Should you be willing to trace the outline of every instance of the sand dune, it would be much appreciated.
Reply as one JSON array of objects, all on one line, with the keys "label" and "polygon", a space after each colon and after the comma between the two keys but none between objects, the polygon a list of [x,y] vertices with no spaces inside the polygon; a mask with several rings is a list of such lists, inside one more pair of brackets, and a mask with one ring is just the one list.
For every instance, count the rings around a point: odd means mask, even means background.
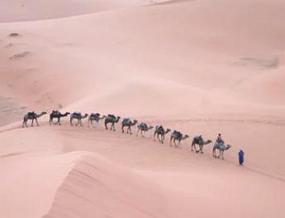
[{"label": "sand dune", "polygon": [[154,185],[145,185],[148,183],[143,183],[143,179],[135,176],[131,177],[129,173],[123,173],[112,164],[107,162],[107,164],[92,154],[88,156],[86,155],[81,158],[68,174],[63,183],[58,190],[52,207],[45,217],[82,217],[112,217],[117,214],[124,217],[168,217],[167,210],[163,197],[159,192],[159,188]]},{"label": "sand dune", "polygon": [[[10,218],[65,217],[210,217],[218,215],[222,217],[284,217],[283,207],[285,187],[284,148],[281,143],[285,140],[284,55],[284,1],[247,0],[233,1],[222,0],[178,1],[78,0],[42,1],[26,0],[20,1],[1,1],[0,34],[0,217]],[[68,118],[63,119],[62,126],[48,126],[48,115],[39,119],[40,127],[20,129],[23,114],[30,110],[51,112],[54,108],[64,111],[99,112],[103,114],[113,113],[147,122],[153,125],[160,124],[190,135],[190,139],[183,142],[179,150],[169,146],[169,135],[164,145],[153,141],[151,132],[144,138],[104,130],[102,124],[90,129],[84,120],[84,127],[69,127]],[[189,148],[193,136],[202,134],[205,138],[214,140],[218,132],[222,132],[224,139],[233,146],[225,155],[225,161],[212,159],[212,145],[206,146],[204,155],[192,153]],[[246,167],[237,166],[237,152],[242,147],[246,154]]]},{"label": "sand dune", "polygon": [[3,0],[0,4],[2,11],[0,18],[0,22],[30,21],[31,20],[48,19],[59,18],[68,16],[72,16],[85,14],[99,12],[137,5],[144,2],[141,0],[135,0],[131,1],[123,0],[84,0],[80,1],[76,0],[61,0],[53,1],[43,0],[39,1],[33,0]]}]

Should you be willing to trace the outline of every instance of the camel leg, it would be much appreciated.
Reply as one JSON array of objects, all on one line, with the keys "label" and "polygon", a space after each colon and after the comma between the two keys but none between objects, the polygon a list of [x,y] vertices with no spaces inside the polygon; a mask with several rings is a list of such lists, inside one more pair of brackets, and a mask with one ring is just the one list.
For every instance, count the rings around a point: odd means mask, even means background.
[{"label": "camel leg", "polygon": [[38,127],[39,125],[37,118],[35,118],[36,124]]},{"label": "camel leg", "polygon": [[[197,151],[196,143],[195,146],[195,152],[198,153],[200,152],[200,147]],[[198,144],[198,146],[199,146],[199,145]]]},{"label": "camel leg", "polygon": [[195,143],[192,143],[191,146],[191,151],[193,152],[194,151],[193,147],[195,146]]},{"label": "camel leg", "polygon": [[24,124],[25,122],[23,120],[22,127],[23,128],[24,128]]},{"label": "camel leg", "polygon": [[57,121],[58,125],[61,125],[60,121],[60,117],[59,116]]},{"label": "camel leg", "polygon": [[201,155],[202,153],[203,155],[203,145],[199,145]]},{"label": "camel leg", "polygon": [[164,142],[164,137],[165,136],[161,135],[161,140],[160,140],[163,145]]},{"label": "camel leg", "polygon": [[70,125],[73,126],[73,121],[72,123],[73,119],[72,117],[70,120]]},{"label": "camel leg", "polygon": [[213,148],[212,154],[214,158],[216,158],[215,153],[215,148]]},{"label": "camel leg", "polygon": [[129,127],[129,130],[131,136],[132,134],[131,127]]}]

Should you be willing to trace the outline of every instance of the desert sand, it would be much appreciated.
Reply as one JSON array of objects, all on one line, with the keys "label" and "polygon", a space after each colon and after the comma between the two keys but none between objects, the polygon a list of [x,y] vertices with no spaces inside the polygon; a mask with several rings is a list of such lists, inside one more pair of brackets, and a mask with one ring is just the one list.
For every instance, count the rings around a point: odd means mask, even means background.
[{"label": "desert sand", "polygon": [[[0,1],[0,184],[0,218],[75,218],[92,217],[143,218],[236,217],[253,218],[284,217],[285,183],[284,143],[285,139],[285,37],[284,20],[285,2],[281,0],[242,0],[238,1],[218,0],[149,1],[145,0],[60,0],[54,1],[18,0]],[[178,130],[191,136],[176,149],[169,146],[169,134],[164,144],[153,141],[152,130],[143,137],[121,133],[119,123],[116,132],[106,131],[102,122],[93,128],[88,128],[87,120],[83,120],[84,127],[70,127],[68,118],[63,118],[61,126],[49,126],[47,115],[39,119],[40,127],[21,128],[22,118],[27,111],[50,111],[54,109],[71,112],[78,111],[85,113],[99,112],[103,114],[112,113],[156,125],[161,124],[173,130]],[[215,140],[218,133],[222,133],[224,140],[233,147],[224,153],[225,160],[212,158],[212,145],[206,145],[202,155],[190,151],[192,137],[202,134],[205,139]],[[236,153],[242,148],[245,152],[245,166],[239,167]]]}]

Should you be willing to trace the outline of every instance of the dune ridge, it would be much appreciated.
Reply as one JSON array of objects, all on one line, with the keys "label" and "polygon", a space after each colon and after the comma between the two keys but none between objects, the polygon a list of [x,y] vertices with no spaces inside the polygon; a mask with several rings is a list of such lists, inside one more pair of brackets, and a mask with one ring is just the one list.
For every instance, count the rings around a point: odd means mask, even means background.
[{"label": "dune ridge", "polygon": [[80,152],[81,156],[76,162],[60,186],[55,196],[53,205],[45,217],[82,217],[80,216],[89,217],[111,217],[115,214],[120,214],[125,217],[168,217],[165,211],[166,209],[163,205],[163,197],[156,193],[159,193],[158,189],[140,181],[144,179],[135,176],[131,176],[131,173],[124,173],[112,164],[105,161],[97,157],[93,154],[86,154],[86,152]]}]

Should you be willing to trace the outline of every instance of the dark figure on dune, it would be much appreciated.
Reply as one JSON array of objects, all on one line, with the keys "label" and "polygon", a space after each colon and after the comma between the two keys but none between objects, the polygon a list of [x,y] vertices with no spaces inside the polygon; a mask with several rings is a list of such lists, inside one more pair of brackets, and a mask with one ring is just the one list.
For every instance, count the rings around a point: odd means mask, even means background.
[{"label": "dark figure on dune", "polygon": [[116,118],[116,116],[112,114],[108,114],[105,118],[105,122],[104,120],[106,130],[108,130],[108,124],[111,123],[111,125],[110,130],[116,131],[114,130],[116,130],[115,127],[115,123],[118,123],[120,119],[120,116],[117,116]]},{"label": "dark figure on dune", "polygon": [[92,113],[89,115],[88,122],[89,127],[92,127],[93,125],[94,120],[97,124],[98,124],[100,120],[104,119],[106,116],[104,115],[101,117],[100,113]]},{"label": "dark figure on dune", "polygon": [[[181,141],[186,139],[190,137],[186,134],[184,136],[181,132],[174,130],[171,135],[170,140],[170,146],[172,146],[172,142],[173,142],[175,147],[179,147],[178,146],[181,142]],[[177,143],[178,141],[178,145]]]},{"label": "dark figure on dune", "polygon": [[242,150],[240,150],[238,154],[239,164],[242,166],[244,163],[244,151]]},{"label": "dark figure on dune", "polygon": [[156,137],[160,142],[160,143],[164,143],[165,137],[165,135],[171,131],[172,130],[168,129],[165,130],[161,124],[160,126],[156,126],[155,128],[154,135],[154,141]]},{"label": "dark figure on dune", "polygon": [[137,124],[138,121],[136,120],[132,121],[132,120],[128,118],[124,118],[126,119],[123,119],[122,124],[122,128],[121,126],[122,132],[123,133],[125,132],[124,128],[128,128],[127,129],[126,133],[132,134],[131,127]]},{"label": "dark figure on dune", "polygon": [[143,132],[144,133],[148,131],[148,130],[153,129],[153,126],[149,126],[145,123],[141,122],[143,123],[140,123],[137,127],[138,131],[137,132],[137,137],[140,131],[142,137],[143,136],[144,136]]},{"label": "dark figure on dune", "polygon": [[[204,140],[201,135],[199,136],[194,137],[191,145],[191,151],[194,151],[195,148],[196,153],[203,153],[203,149],[204,145],[210,144],[213,141],[209,140],[205,141]],[[199,147],[199,149],[196,148],[196,145],[200,146]]]},{"label": "dark figure on dune", "polygon": [[[63,114],[60,112],[56,110],[53,110],[50,115],[49,124],[52,125],[50,124],[56,124],[61,125],[60,121],[61,117],[65,117],[69,115],[71,113],[67,112]],[[54,123],[53,120],[53,119],[57,119],[57,122]]]},{"label": "dark figure on dune", "polygon": [[75,112],[71,114],[70,117],[70,125],[73,126],[73,120],[75,119],[77,120],[77,124],[76,125],[84,126],[82,124],[82,119],[84,119],[88,117],[88,114],[83,115],[79,112]]},{"label": "dark figure on dune", "polygon": [[27,120],[32,120],[31,125],[32,127],[34,122],[35,120],[38,127],[39,125],[38,121],[37,119],[46,114],[48,113],[46,112],[42,112],[39,114],[34,113],[36,112],[29,112],[24,116],[23,121],[22,127],[28,127],[27,122],[29,121]]}]

